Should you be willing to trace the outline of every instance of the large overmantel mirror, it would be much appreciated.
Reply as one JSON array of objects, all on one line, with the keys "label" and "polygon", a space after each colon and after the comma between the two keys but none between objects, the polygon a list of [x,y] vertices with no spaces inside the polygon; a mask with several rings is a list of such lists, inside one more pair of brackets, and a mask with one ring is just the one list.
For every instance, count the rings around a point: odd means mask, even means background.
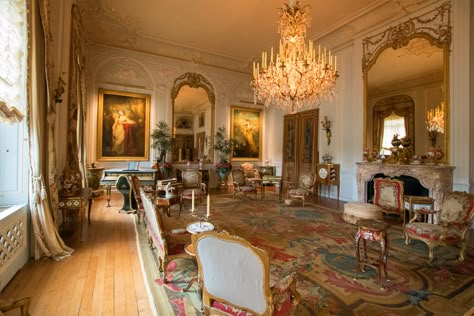
[{"label": "large overmantel mirror", "polygon": [[196,162],[200,160],[206,163],[212,163],[213,157],[212,135],[214,135],[214,127],[215,95],[213,87],[207,79],[198,73],[186,73],[175,80],[171,93],[172,105],[173,112],[172,119],[172,133],[174,140],[174,145],[172,151],[172,159],[174,163],[184,163],[188,161],[192,161]]},{"label": "large overmantel mirror", "polygon": [[364,80],[364,148],[368,148],[379,153],[384,153],[384,148],[391,147],[390,141],[395,133],[408,136],[412,141],[413,152],[417,155],[424,155],[433,144],[433,133],[428,133],[427,116],[436,109],[441,109],[444,116],[444,125],[442,130],[436,134],[436,147],[440,147],[444,153],[443,162],[448,162],[449,154],[449,52],[451,41],[451,25],[450,16],[451,4],[447,2],[424,14],[391,27],[378,34],[363,39],[363,60],[362,64]]}]

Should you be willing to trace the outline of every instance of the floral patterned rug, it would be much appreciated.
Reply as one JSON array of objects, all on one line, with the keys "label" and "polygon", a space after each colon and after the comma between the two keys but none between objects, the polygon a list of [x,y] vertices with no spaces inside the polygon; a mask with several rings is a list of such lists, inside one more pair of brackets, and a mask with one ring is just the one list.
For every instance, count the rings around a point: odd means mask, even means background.
[{"label": "floral patterned rug", "polygon": [[[269,255],[271,266],[272,283],[296,270],[298,278],[297,288],[302,297],[296,315],[462,315],[474,306],[474,259],[469,257],[462,263],[456,261],[458,249],[454,247],[435,248],[435,259],[431,264],[427,264],[428,252],[425,244],[414,241],[406,246],[401,226],[390,226],[389,234],[388,280],[383,281],[383,289],[380,288],[376,270],[369,267],[354,280],[355,264],[354,238],[357,227],[342,221],[341,212],[313,205],[297,206],[287,206],[278,202],[275,195],[267,194],[266,200],[233,200],[231,194],[212,196],[211,219],[217,230],[224,230],[247,239],[255,245],[266,250]],[[200,290],[196,282],[185,294],[180,292],[198,272],[193,259],[179,259],[168,266],[170,283],[163,284],[156,269],[156,262],[146,245],[144,225],[138,225],[138,233],[146,270],[157,309],[160,315],[200,315]],[[173,208],[171,217],[163,217],[165,229],[181,228],[196,220],[185,207],[178,218],[178,208]],[[369,245],[369,251],[377,255],[378,244]]]}]

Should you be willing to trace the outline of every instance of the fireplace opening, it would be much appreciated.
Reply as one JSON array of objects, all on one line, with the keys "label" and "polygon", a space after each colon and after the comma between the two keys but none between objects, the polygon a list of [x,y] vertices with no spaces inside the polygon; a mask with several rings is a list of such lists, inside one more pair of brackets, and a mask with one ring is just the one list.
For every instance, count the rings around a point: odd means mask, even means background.
[{"label": "fireplace opening", "polygon": [[[423,196],[429,196],[429,190],[420,183],[419,180],[411,176],[401,175],[402,176],[390,177],[393,179],[397,179],[403,182],[404,186],[404,195]],[[367,183],[367,201],[371,203],[373,202],[374,190],[374,183],[373,179]],[[375,174],[373,178],[383,178],[388,177],[382,173],[377,173],[379,174]]]}]

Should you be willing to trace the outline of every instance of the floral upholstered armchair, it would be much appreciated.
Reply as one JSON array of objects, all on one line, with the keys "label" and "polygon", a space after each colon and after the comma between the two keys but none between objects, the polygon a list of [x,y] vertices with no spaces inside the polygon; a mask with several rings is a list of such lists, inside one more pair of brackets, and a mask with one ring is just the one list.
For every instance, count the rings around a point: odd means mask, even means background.
[{"label": "floral upholstered armchair", "polygon": [[292,273],[279,281],[274,285],[270,287],[270,275],[269,260],[265,251],[254,246],[244,239],[236,236],[232,236],[225,232],[207,232],[191,236],[197,259],[199,274],[203,286],[202,290],[204,315],[214,314],[235,315],[287,315],[293,313],[299,301],[299,294],[296,289],[296,274]]},{"label": "floral upholstered armchair", "polygon": [[233,197],[235,200],[236,194],[240,194],[245,198],[248,193],[253,193],[256,197],[257,195],[257,189],[254,181],[251,180],[246,177],[243,171],[244,170],[237,169],[239,170],[232,170],[233,190]]},{"label": "floral upholstered armchair", "polygon": [[186,200],[192,200],[192,191],[194,191],[194,197],[198,199],[202,202],[202,198],[205,194],[207,189],[206,184],[202,182],[202,173],[197,170],[188,170],[182,172],[182,183],[180,196],[182,204]]},{"label": "floral upholstered armchair", "polygon": [[306,198],[313,193],[314,188],[315,184],[315,179],[314,174],[310,173],[308,174],[304,174],[300,175],[298,183],[288,183],[288,187],[287,194],[288,199],[298,199],[303,201],[303,206],[304,206]]},{"label": "floral upholstered armchair", "polygon": [[[414,214],[409,223],[405,225],[404,231],[407,245],[411,239],[415,239],[420,240],[427,244],[429,251],[429,262],[433,261],[433,250],[435,246],[456,245],[460,247],[459,256],[459,260],[463,262],[466,245],[466,239],[470,228],[474,219],[474,195],[463,192],[454,191],[456,192],[447,193],[441,206],[439,211],[423,209],[415,210]],[[433,224],[422,222],[417,222],[421,215],[426,215],[439,216],[439,224]]]},{"label": "floral upholstered armchair", "polygon": [[399,215],[403,220],[404,212],[404,185],[402,181],[396,179],[386,178],[374,178],[374,193],[373,204],[377,205],[382,209],[383,213]]}]

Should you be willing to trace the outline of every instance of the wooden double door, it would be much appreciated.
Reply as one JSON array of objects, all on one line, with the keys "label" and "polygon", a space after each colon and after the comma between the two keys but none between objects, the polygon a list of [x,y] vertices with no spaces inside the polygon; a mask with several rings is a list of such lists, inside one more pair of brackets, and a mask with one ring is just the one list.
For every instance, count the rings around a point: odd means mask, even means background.
[{"label": "wooden double door", "polygon": [[285,115],[284,120],[283,151],[282,173],[283,181],[297,182],[301,174],[315,173],[317,163],[319,159],[318,146],[318,132],[319,110],[316,109],[293,114]]}]

